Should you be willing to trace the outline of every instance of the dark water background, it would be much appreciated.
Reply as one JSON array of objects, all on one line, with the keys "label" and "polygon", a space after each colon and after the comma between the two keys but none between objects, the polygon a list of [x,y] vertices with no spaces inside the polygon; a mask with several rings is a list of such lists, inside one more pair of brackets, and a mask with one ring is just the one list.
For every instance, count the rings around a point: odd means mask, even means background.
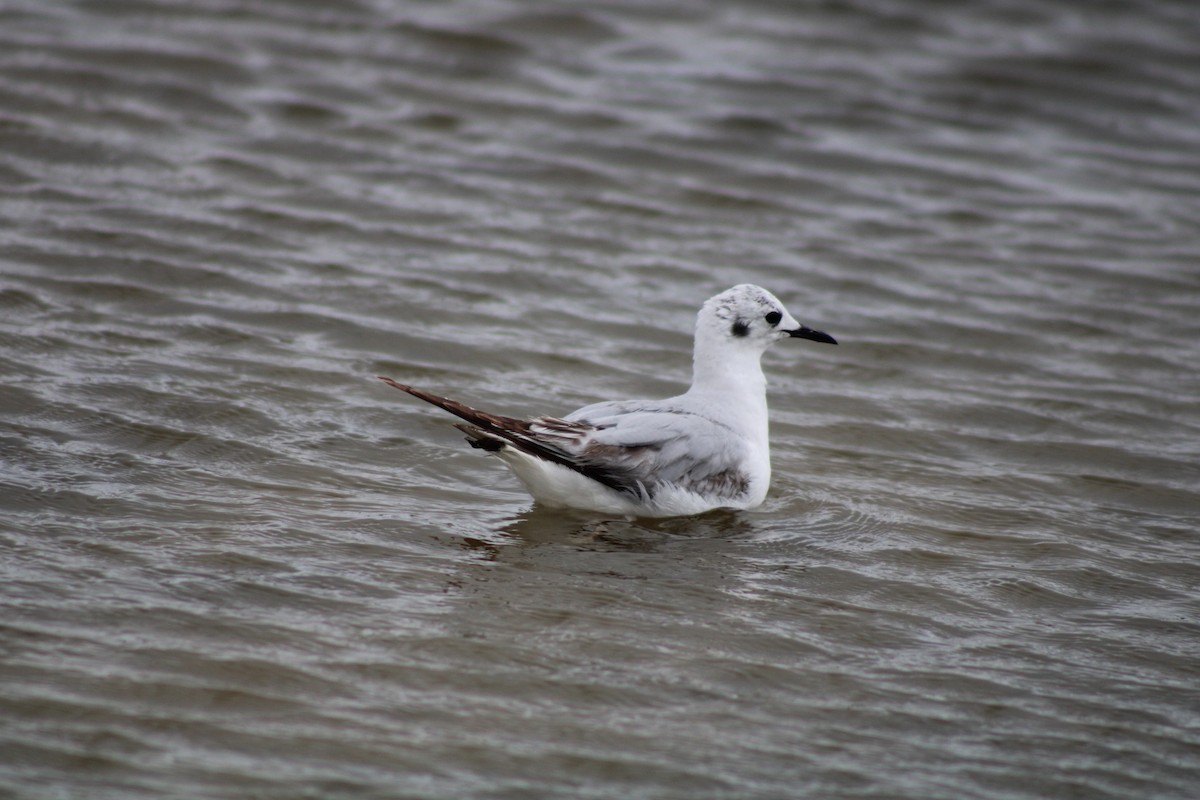
[{"label": "dark water background", "polygon": [[[651,2],[6,0],[0,17],[0,797],[29,798],[1195,798],[1200,784],[1200,7],[1191,2]],[[649,523],[539,512],[498,464],[465,447],[441,415],[373,380],[380,372],[504,413],[563,413],[594,399],[671,395],[687,381],[693,315],[703,298],[742,280],[773,289],[802,321],[838,336],[840,347],[780,346],[769,353],[775,485],[760,511]]]}]

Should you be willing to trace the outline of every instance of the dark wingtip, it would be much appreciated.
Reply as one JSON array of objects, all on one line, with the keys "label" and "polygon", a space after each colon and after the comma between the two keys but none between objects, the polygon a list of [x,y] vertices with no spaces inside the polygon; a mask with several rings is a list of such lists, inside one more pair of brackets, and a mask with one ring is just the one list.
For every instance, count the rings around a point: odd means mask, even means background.
[{"label": "dark wingtip", "polygon": [[388,377],[377,375],[376,378],[393,387],[405,392],[412,393],[412,387],[398,382]]}]

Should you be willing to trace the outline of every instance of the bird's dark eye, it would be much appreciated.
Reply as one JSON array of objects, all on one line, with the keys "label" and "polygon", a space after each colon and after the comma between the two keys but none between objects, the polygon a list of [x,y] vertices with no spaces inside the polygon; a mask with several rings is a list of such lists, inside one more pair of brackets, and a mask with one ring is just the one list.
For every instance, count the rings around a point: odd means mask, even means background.
[{"label": "bird's dark eye", "polygon": [[782,315],[779,311],[771,311],[765,315],[765,319],[771,326],[777,325],[781,321]]}]

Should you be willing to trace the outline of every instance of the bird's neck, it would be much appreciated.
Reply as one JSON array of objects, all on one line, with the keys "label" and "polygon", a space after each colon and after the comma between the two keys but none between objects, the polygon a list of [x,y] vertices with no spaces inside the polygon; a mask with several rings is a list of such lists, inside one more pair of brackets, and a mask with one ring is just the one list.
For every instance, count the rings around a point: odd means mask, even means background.
[{"label": "bird's neck", "polygon": [[[693,382],[687,394],[690,398],[701,401],[716,412],[733,420],[744,421],[747,428],[743,433],[749,436],[766,436],[766,380],[761,368],[759,352],[723,352],[718,349],[732,347],[728,342],[712,344],[698,339],[693,360]],[[751,425],[750,420],[755,420],[758,424]]]}]

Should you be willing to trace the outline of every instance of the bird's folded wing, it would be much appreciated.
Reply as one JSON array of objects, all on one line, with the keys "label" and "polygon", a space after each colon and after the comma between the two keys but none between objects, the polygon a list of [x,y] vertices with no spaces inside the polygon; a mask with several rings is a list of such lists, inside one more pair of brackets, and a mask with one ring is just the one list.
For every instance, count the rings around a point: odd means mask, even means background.
[{"label": "bird's folded wing", "polygon": [[[747,489],[749,478],[741,469],[746,453],[745,442],[727,427],[701,416],[672,409],[655,410],[644,409],[590,420],[554,421],[569,426],[586,425],[590,430],[577,430],[579,435],[559,439],[559,445],[579,466],[607,471],[622,478],[627,490],[641,496],[651,496],[666,484],[702,494],[735,497]],[[545,421],[534,420],[531,432],[540,439]],[[554,437],[553,426],[546,425],[546,435]]]},{"label": "bird's folded wing", "polygon": [[579,410],[566,419],[543,417],[526,420],[485,412],[450,399],[380,376],[385,383],[441,408],[469,422],[478,435],[509,444],[528,455],[562,465],[640,501],[649,499],[666,484],[705,495],[735,497],[746,489],[749,479],[740,469],[745,457],[745,444],[725,425],[676,407],[620,403],[602,403]]}]

